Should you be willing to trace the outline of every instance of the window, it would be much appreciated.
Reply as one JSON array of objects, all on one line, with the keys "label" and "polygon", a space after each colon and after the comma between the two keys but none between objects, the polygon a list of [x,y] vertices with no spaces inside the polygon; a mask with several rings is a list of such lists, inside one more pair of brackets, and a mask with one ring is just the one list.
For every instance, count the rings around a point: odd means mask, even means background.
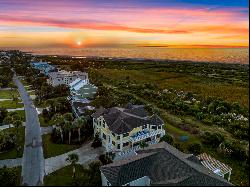
[{"label": "window", "polygon": [[117,147],[117,149],[120,149],[120,144],[118,144]]},{"label": "window", "polygon": [[120,140],[120,136],[118,134],[117,139],[118,140]]},{"label": "window", "polygon": [[125,147],[129,145],[129,142],[125,142],[127,143],[123,143],[123,147]]},{"label": "window", "polygon": [[106,139],[106,135],[104,134],[103,133],[103,138]]},{"label": "window", "polygon": [[151,126],[151,130],[152,129],[156,130],[157,128],[157,126]]},{"label": "window", "polygon": [[122,135],[125,137],[129,135],[129,132],[125,133]]},{"label": "window", "polygon": [[103,121],[103,126],[105,129],[105,123]]},{"label": "window", "polygon": [[113,141],[112,140],[112,144],[115,145],[115,142]]}]

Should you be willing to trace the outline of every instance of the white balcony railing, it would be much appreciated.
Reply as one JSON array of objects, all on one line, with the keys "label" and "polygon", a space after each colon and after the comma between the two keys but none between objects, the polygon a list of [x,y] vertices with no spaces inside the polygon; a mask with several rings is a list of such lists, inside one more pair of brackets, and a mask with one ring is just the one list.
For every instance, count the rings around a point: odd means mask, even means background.
[{"label": "white balcony railing", "polygon": [[139,133],[139,134],[135,136],[131,136],[130,139],[131,142],[135,142],[140,141],[147,138],[155,136],[159,134],[160,134],[164,135],[165,133],[165,131],[163,130],[152,130],[154,131],[150,131],[146,132],[148,131],[143,131]]},{"label": "white balcony railing", "polygon": [[[143,149],[139,146],[141,145],[136,145],[138,146],[134,146],[134,147],[124,151],[118,151],[117,150],[116,155],[114,159],[115,160],[119,160],[127,158],[131,156],[133,156],[137,154],[136,151],[141,150],[139,149]],[[158,143],[156,142],[158,141],[154,140],[146,143],[148,143],[148,145],[152,145]]]}]

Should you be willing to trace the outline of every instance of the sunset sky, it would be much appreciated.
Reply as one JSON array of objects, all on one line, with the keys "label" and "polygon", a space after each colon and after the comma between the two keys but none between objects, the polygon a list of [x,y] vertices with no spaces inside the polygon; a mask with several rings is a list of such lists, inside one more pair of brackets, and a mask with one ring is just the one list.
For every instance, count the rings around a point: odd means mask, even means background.
[{"label": "sunset sky", "polygon": [[249,15],[248,0],[150,0],[125,0],[123,1],[99,0],[6,0],[0,0],[0,47],[20,47],[47,48],[60,47],[73,48],[96,47],[154,46],[177,47],[237,47],[239,46],[246,47],[250,46],[248,40],[249,24],[248,13]]}]

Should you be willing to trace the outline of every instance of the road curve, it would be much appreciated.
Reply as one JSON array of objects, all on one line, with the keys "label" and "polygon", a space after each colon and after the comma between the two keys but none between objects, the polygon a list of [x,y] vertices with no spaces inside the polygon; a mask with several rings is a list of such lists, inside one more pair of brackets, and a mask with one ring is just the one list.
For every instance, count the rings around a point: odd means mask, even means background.
[{"label": "road curve", "polygon": [[34,105],[23,85],[17,77],[15,73],[13,79],[14,82],[17,86],[24,105],[26,118],[25,137],[25,141],[23,157],[22,168],[22,173],[21,184],[27,186],[38,186],[43,185],[43,181],[45,170],[44,168],[45,164],[43,153],[42,144],[42,139],[41,135],[40,124],[38,119],[38,115]]}]

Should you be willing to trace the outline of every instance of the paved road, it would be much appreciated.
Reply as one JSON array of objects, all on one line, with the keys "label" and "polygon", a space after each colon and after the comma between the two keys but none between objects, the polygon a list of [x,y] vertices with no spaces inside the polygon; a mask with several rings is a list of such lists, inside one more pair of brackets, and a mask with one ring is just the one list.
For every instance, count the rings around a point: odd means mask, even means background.
[{"label": "paved road", "polygon": [[42,140],[39,120],[38,119],[38,115],[34,105],[23,85],[16,76],[17,75],[14,75],[13,80],[18,87],[18,90],[24,104],[26,118],[25,139],[24,152],[23,156],[22,171],[22,182],[21,180],[22,185],[28,185],[26,186],[33,185],[31,186],[42,185],[43,183],[44,171],[44,159],[42,145]]},{"label": "paved road", "polygon": [[5,165],[8,169],[9,168],[20,166],[22,165],[22,158],[17,158],[15,159],[10,159],[0,160],[0,168],[4,167]]}]

